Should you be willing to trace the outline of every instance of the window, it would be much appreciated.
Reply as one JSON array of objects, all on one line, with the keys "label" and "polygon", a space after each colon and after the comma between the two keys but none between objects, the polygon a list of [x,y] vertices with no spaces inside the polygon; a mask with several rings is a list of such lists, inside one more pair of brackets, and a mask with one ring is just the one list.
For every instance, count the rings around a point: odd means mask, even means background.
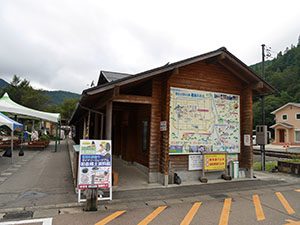
[{"label": "window", "polygon": [[300,130],[296,130],[295,133],[295,142],[300,142]]},{"label": "window", "polygon": [[283,116],[282,114],[282,118],[283,120],[287,120],[288,117],[285,113]]},{"label": "window", "polygon": [[300,120],[300,113],[296,113],[296,119],[299,120]]}]

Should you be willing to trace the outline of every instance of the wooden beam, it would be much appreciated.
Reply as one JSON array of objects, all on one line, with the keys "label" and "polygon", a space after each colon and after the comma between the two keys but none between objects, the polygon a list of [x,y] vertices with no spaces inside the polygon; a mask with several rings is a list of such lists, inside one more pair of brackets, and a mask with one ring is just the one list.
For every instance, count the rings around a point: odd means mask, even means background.
[{"label": "wooden beam", "polygon": [[252,85],[252,89],[257,90],[262,90],[264,87],[264,83],[261,81],[258,82]]},{"label": "wooden beam", "polygon": [[152,104],[153,100],[153,98],[149,96],[145,96],[131,95],[117,95],[119,96],[115,96],[113,99],[114,102],[130,103],[143,104]]},{"label": "wooden beam", "polygon": [[172,71],[172,75],[178,75],[179,73],[179,68],[177,67],[178,68],[174,68]]},{"label": "wooden beam", "polygon": [[118,96],[120,91],[120,86],[115,86],[113,90],[113,94],[114,96]]},{"label": "wooden beam", "polygon": [[112,101],[108,101],[110,102],[107,102],[106,107],[106,140],[111,140],[112,136],[112,103],[113,105]]},{"label": "wooden beam", "polygon": [[218,61],[218,63],[219,63],[229,71],[239,78],[240,79],[246,83],[249,84],[249,81],[238,72],[237,71],[233,69],[229,66],[222,60]]}]

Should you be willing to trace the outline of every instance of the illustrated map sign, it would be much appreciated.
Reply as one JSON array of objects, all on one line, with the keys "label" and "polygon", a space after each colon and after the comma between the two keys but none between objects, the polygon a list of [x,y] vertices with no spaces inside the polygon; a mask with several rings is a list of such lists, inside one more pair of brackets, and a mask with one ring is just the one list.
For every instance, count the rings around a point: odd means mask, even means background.
[{"label": "illustrated map sign", "polygon": [[111,144],[111,140],[80,140],[79,166],[78,179],[78,189],[83,190],[89,188],[100,188],[107,189],[111,188],[112,184],[111,179],[112,167]]},{"label": "illustrated map sign", "polygon": [[171,154],[192,154],[210,151],[222,151],[232,153],[239,153],[240,149],[240,104],[238,95],[226,94],[221,93],[171,87],[170,98],[170,105],[169,152]]},{"label": "illustrated map sign", "polygon": [[222,171],[226,169],[226,154],[204,154],[204,170],[207,171]]},{"label": "illustrated map sign", "polygon": [[201,170],[203,167],[203,155],[198,154],[196,155],[189,155],[188,168],[188,170]]}]

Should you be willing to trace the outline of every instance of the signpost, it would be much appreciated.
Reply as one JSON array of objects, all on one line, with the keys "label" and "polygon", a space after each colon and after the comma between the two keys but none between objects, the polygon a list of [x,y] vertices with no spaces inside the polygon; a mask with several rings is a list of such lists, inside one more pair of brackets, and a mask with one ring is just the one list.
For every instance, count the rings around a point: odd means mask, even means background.
[{"label": "signpost", "polygon": [[202,176],[200,177],[200,181],[204,183],[208,182],[207,181],[207,179],[205,176],[205,172],[211,172],[220,171],[224,171],[226,175],[227,173],[227,152],[206,152],[208,153],[203,153],[203,163]]},{"label": "signpost", "polygon": [[80,140],[80,148],[78,170],[78,203],[87,200],[85,199],[81,199],[81,191],[89,189],[101,189],[109,192],[109,197],[105,197],[101,196],[97,200],[112,200],[112,163],[111,140]]}]

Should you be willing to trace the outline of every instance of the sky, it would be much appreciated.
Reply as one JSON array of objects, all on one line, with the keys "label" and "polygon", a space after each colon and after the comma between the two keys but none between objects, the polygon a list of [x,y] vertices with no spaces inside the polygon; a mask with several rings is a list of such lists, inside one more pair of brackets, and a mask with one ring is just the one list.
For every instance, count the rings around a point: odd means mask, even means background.
[{"label": "sky", "polygon": [[297,45],[300,32],[300,0],[294,0],[243,0],[188,0],[184,1],[154,0],[149,1],[137,0],[116,1],[90,0],[0,0],[0,78],[10,82],[14,74],[29,80],[34,87],[50,90],[62,90],[80,93],[85,89],[89,87],[93,80],[97,83],[100,70],[114,71],[134,74],[140,72],[197,55],[212,51],[224,46],[248,66],[261,61],[261,44],[265,44],[270,47],[274,56],[292,44]]}]

